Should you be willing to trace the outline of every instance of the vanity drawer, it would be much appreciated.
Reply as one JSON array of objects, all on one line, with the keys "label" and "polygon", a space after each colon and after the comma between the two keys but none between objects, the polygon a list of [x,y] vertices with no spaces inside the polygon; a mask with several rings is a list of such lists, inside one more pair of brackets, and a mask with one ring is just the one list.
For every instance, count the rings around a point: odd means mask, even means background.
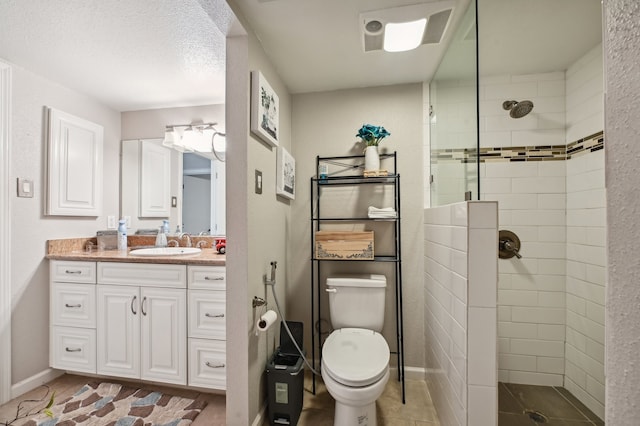
[{"label": "vanity drawer", "polygon": [[126,285],[163,287],[186,288],[186,265],[162,264],[127,263],[105,262],[98,262],[97,271],[97,280],[99,284]]},{"label": "vanity drawer", "polygon": [[194,289],[217,290],[226,290],[226,266],[196,266],[188,265],[188,278],[189,288]]},{"label": "vanity drawer", "polygon": [[206,338],[211,339],[226,340],[226,301],[225,292],[213,291],[188,290],[189,316],[188,333],[190,337]]},{"label": "vanity drawer", "polygon": [[51,316],[52,324],[58,326],[64,326],[94,328],[96,327],[96,286],[91,286],[80,284],[58,283],[53,283],[51,291]]},{"label": "vanity drawer", "polygon": [[51,367],[64,370],[69,370],[96,374],[96,331],[92,329],[61,327],[56,327],[51,328],[51,337],[50,360]]},{"label": "vanity drawer", "polygon": [[222,390],[226,389],[226,341],[195,339],[189,338],[189,362],[188,385]]},{"label": "vanity drawer", "polygon": [[52,260],[50,263],[50,277],[51,281],[62,282],[69,282],[93,284],[96,283],[96,262],[70,261],[64,261]]}]

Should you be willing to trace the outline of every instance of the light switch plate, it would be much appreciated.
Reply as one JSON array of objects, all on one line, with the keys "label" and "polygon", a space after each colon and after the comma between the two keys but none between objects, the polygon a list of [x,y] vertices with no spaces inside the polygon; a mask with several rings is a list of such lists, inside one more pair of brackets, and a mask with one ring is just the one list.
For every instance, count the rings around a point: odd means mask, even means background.
[{"label": "light switch plate", "polygon": [[258,170],[255,170],[255,193],[258,194],[262,194],[262,189],[263,183],[262,176],[262,172]]},{"label": "light switch plate", "polygon": [[117,229],[116,218],[115,216],[108,216],[107,219],[107,229]]},{"label": "light switch plate", "polygon": [[33,198],[33,190],[34,192],[33,184],[33,180],[28,179],[24,178],[17,178],[17,196],[25,198]]}]

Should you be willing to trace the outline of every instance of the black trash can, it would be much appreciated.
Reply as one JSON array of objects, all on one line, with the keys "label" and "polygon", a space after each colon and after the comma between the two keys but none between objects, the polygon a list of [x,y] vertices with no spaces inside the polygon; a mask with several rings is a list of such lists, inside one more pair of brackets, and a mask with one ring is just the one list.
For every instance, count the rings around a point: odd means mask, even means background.
[{"label": "black trash can", "polygon": [[[304,390],[304,361],[293,345],[283,325],[281,323],[280,338],[280,346],[275,352],[266,366],[268,393],[268,414],[271,425],[296,425],[302,410]],[[302,322],[287,322],[300,348],[302,344]]]}]

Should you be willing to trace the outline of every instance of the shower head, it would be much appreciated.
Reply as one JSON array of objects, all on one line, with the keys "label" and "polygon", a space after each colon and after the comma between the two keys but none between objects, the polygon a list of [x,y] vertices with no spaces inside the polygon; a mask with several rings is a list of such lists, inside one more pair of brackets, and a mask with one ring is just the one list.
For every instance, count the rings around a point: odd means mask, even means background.
[{"label": "shower head", "polygon": [[503,110],[510,110],[510,116],[513,118],[521,118],[525,116],[531,112],[534,106],[532,102],[528,100],[520,101],[520,102],[513,100],[508,100],[503,103]]}]

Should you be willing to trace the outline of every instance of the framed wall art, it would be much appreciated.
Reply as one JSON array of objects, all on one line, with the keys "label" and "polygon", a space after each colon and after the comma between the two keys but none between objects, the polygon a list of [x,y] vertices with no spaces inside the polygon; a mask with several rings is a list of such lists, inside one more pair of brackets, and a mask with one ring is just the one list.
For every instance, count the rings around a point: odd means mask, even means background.
[{"label": "framed wall art", "polygon": [[251,131],[262,140],[271,146],[274,147],[279,145],[279,98],[260,71],[251,71]]},{"label": "framed wall art", "polygon": [[287,150],[281,147],[277,147],[276,182],[276,194],[291,199],[295,199],[295,160]]}]

